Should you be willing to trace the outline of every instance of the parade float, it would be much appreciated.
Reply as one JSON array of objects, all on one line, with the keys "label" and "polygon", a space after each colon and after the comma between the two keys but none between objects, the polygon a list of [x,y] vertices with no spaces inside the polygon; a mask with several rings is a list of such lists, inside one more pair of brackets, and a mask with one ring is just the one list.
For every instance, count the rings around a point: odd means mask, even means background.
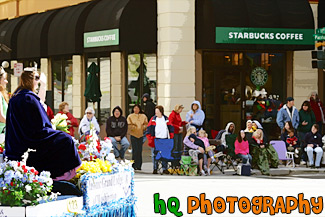
[{"label": "parade float", "polygon": [[[45,171],[39,172],[32,167],[26,165],[29,150],[25,153],[21,162],[4,160],[0,165],[0,216],[5,216],[9,217],[18,216],[43,216],[84,216],[131,217],[135,216],[135,206],[136,198],[134,194],[134,172],[132,166],[132,162],[126,160],[119,163],[112,152],[112,144],[109,138],[105,138],[102,142],[98,137],[92,126],[90,132],[82,143],[74,139],[75,144],[83,164],[77,171],[77,175],[70,182],[78,187],[84,196],[80,197],[56,194],[51,192],[53,181],[50,177],[50,173]],[[65,116],[57,117],[57,122],[52,121],[53,126],[63,131],[67,130],[64,122],[59,121]],[[62,128],[58,127],[60,124]]]}]

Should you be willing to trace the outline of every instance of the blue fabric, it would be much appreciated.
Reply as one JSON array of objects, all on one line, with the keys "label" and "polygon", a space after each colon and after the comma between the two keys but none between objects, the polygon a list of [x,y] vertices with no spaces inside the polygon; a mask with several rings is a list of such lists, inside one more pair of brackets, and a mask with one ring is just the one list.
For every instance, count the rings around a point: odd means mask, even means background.
[{"label": "blue fabric", "polygon": [[21,160],[21,156],[26,152],[28,148],[35,149],[37,152],[30,152],[29,157],[26,165],[35,167],[39,172],[44,171],[51,171],[51,177],[55,178],[75,168],[81,164],[81,160],[80,159],[73,141],[70,135],[61,131],[54,130],[44,109],[40,102],[40,98],[33,92],[25,89],[21,89],[12,95],[14,96],[10,99],[6,118],[7,124],[5,143],[5,151],[4,156],[7,156],[9,160]]},{"label": "blue fabric", "polygon": [[[198,126],[202,126],[205,119],[205,114],[201,108],[200,102],[198,101],[194,101],[191,105],[191,109],[186,115],[186,121],[188,122],[193,121],[193,123],[191,124]],[[197,104],[199,108],[198,109],[195,113],[193,112],[192,108],[193,104]],[[189,116],[192,114],[194,114],[192,118]]]},{"label": "blue fabric", "polygon": [[295,129],[297,129],[299,125],[299,115],[298,111],[294,106],[292,113],[293,111],[292,121],[286,109],[287,107],[285,104],[279,111],[277,115],[277,117],[276,121],[281,130],[282,129],[283,129],[286,121],[291,121],[294,128]]},{"label": "blue fabric", "polygon": [[155,158],[158,160],[163,159],[168,161],[169,160],[174,160],[174,159],[171,154],[172,154],[172,150],[174,146],[174,140],[172,139],[155,139],[155,152],[157,153]]}]

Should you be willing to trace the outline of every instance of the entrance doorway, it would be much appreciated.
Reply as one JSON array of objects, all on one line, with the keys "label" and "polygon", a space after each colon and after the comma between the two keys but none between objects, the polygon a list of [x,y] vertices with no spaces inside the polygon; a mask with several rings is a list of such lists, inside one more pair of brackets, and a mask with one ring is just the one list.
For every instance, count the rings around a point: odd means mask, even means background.
[{"label": "entrance doorway", "polygon": [[286,71],[286,57],[285,53],[270,53],[248,52],[227,52],[207,51],[203,53],[203,108],[206,113],[205,128],[207,131],[224,129],[228,122],[234,122],[237,134],[240,129],[246,129],[246,120],[258,120],[263,126],[266,133],[271,138],[277,138],[280,132],[276,124],[276,115],[278,110],[286,95],[286,83],[285,79]]},{"label": "entrance doorway", "polygon": [[126,111],[127,115],[132,113],[132,109],[135,104],[141,105],[143,110],[143,105],[142,96],[146,93],[148,93],[150,97],[156,105],[157,101],[157,61],[156,54],[147,54],[142,53],[138,54],[127,54],[127,74],[126,79],[127,77],[126,106],[127,106]]}]

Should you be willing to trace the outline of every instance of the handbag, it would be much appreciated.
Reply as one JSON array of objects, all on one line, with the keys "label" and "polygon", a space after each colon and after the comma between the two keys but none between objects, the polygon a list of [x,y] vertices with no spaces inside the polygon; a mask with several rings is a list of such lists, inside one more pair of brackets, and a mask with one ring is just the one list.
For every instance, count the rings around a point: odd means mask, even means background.
[{"label": "handbag", "polygon": [[243,176],[250,176],[251,174],[251,166],[249,162],[249,159],[246,164],[244,164],[240,163],[237,167],[237,174]]}]

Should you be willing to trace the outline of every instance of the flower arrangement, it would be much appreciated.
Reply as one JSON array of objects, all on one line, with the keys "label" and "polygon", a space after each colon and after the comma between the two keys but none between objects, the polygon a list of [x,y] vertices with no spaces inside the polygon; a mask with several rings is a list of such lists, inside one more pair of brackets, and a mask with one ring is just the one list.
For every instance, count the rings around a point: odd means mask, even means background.
[{"label": "flower arrangement", "polygon": [[4,143],[0,143],[0,154],[3,154],[5,147]]},{"label": "flower arrangement", "polygon": [[53,200],[57,198],[57,194],[52,193],[49,197],[48,194],[52,188],[53,181],[50,177],[50,172],[42,171],[39,175],[39,173],[36,169],[32,167],[26,166],[26,162],[28,157],[28,152],[33,151],[29,149],[22,157],[24,159],[20,162],[14,161],[10,161],[6,160],[4,163],[0,164],[0,205],[18,206],[37,205],[42,200]]},{"label": "flower arrangement", "polygon": [[85,142],[79,144],[76,140],[75,143],[78,149],[78,153],[79,153],[81,159],[87,161],[91,161],[95,160],[99,158],[103,160],[108,160],[112,163],[114,163],[115,159],[115,157],[113,153],[109,153],[112,149],[112,143],[110,139],[106,137],[105,136],[104,141],[100,141],[98,137],[95,129],[91,125],[90,134],[85,137]]},{"label": "flower arrangement", "polygon": [[53,128],[57,130],[64,131],[62,132],[71,133],[68,131],[69,125],[68,127],[67,120],[68,118],[66,114],[57,113],[51,121]]}]

